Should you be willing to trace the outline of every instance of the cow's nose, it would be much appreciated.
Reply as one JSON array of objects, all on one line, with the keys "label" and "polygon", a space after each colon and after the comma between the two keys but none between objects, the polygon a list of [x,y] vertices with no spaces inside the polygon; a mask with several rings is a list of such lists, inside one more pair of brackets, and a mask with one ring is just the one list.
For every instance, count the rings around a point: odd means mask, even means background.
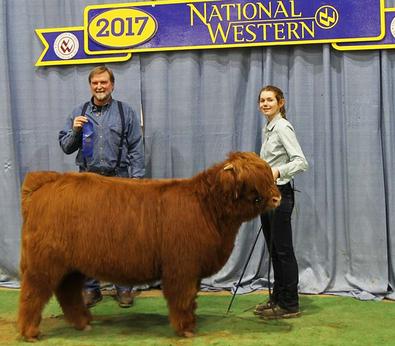
[{"label": "cow's nose", "polygon": [[276,197],[275,195],[272,199],[273,203],[276,208],[280,205],[281,201],[281,197]]}]

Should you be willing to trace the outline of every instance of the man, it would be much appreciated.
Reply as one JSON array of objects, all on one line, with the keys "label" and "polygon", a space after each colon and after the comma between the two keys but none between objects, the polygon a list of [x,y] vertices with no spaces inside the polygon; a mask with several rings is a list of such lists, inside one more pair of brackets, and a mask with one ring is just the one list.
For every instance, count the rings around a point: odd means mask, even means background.
[{"label": "man", "polygon": [[[141,178],[145,175],[143,140],[141,128],[139,120],[132,108],[126,103],[114,100],[112,96],[115,81],[113,72],[105,66],[98,66],[91,71],[88,79],[92,96],[90,101],[76,107],[66,121],[66,126],[59,134],[59,142],[62,149],[66,154],[71,154],[78,150],[76,162],[80,172],[93,172],[101,175],[137,178]],[[99,282],[94,279],[87,279],[83,293],[85,304],[90,308],[102,299]],[[132,287],[116,286],[116,297],[121,307],[130,307],[133,302]]]}]

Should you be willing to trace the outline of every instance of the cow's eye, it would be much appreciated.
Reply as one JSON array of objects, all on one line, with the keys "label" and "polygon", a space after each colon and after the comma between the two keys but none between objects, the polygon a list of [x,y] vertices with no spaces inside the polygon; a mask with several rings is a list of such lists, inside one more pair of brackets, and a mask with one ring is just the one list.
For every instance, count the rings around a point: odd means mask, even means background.
[{"label": "cow's eye", "polygon": [[258,192],[256,189],[254,192],[253,202],[257,204],[262,202],[263,198],[262,197]]}]

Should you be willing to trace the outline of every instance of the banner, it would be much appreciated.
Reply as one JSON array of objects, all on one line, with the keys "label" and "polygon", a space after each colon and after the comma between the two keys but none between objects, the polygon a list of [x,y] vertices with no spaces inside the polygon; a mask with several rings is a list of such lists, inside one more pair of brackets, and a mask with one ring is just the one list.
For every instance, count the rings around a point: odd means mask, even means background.
[{"label": "banner", "polygon": [[171,1],[153,1],[86,6],[83,15],[83,27],[43,29],[36,30],[46,49],[37,61],[36,66],[64,64],[93,63],[111,61],[124,61],[130,58],[132,52],[146,52],[203,49],[305,44],[381,41],[385,35],[384,0],[263,0],[259,1],[237,0],[173,0]]},{"label": "banner", "polygon": [[385,8],[385,35],[383,39],[379,41],[372,41],[344,43],[341,42],[332,44],[333,47],[338,50],[362,50],[385,49],[395,49],[395,8]]},{"label": "banner", "polygon": [[36,29],[36,33],[45,47],[41,55],[34,66],[47,66],[60,65],[81,64],[96,63],[100,62],[104,63],[109,62],[118,62],[130,60],[131,53],[124,53],[100,55],[88,55],[84,50],[84,31],[83,27],[64,27],[66,28],[42,29]]}]

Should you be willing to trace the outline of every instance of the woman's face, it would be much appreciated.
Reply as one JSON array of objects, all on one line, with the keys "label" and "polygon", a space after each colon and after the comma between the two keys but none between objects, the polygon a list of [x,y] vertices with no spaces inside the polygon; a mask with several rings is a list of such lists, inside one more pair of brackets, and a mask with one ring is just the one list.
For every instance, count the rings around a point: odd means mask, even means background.
[{"label": "woman's face", "polygon": [[259,100],[259,109],[268,120],[269,121],[271,121],[278,112],[279,114],[281,107],[285,105],[283,104],[285,103],[284,99],[280,99],[280,101],[278,101],[274,92],[272,91],[265,90],[261,92]]}]

